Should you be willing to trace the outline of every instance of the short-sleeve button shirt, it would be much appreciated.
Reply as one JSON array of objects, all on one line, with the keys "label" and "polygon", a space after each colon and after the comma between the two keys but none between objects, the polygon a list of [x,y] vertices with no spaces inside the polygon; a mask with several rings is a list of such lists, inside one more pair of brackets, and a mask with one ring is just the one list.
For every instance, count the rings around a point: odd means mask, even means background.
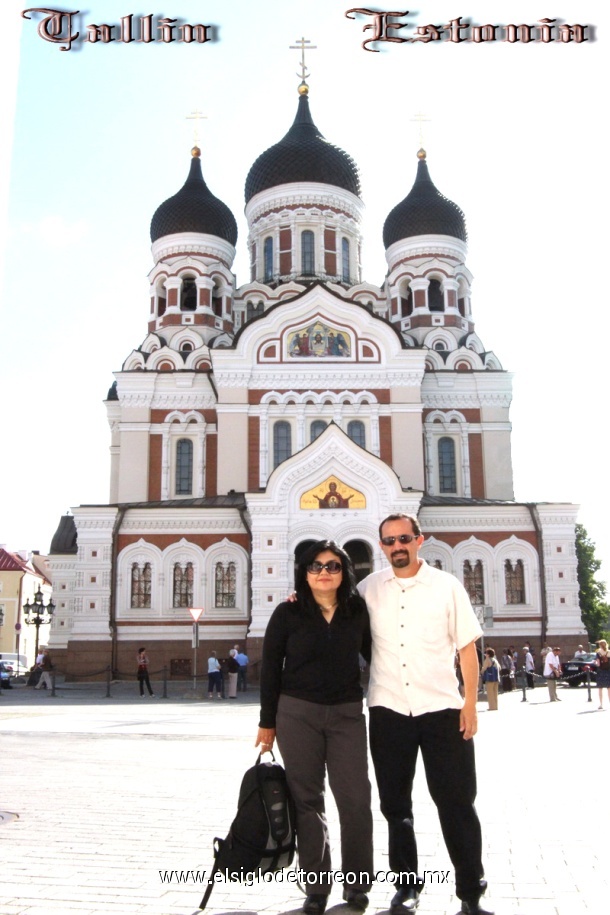
[{"label": "short-sleeve button shirt", "polygon": [[368,606],[373,644],[368,699],[369,706],[383,706],[405,715],[418,715],[450,708],[459,709],[463,706],[455,671],[455,652],[481,636],[482,630],[474,612],[467,593],[460,582],[453,575],[431,567],[422,560],[416,576],[398,579],[390,567],[370,575],[357,586]]}]

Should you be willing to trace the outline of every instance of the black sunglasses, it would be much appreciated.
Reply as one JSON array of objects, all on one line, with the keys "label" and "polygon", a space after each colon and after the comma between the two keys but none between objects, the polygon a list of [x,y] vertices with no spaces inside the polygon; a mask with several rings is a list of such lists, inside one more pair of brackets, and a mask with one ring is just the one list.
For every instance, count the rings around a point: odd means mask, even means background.
[{"label": "black sunglasses", "polygon": [[381,543],[386,546],[391,546],[397,541],[402,544],[408,544],[417,539],[417,535],[413,535],[404,534],[397,536],[391,536],[381,537]]},{"label": "black sunglasses", "polygon": [[342,569],[342,565],[338,560],[334,560],[324,563],[317,561],[310,563],[306,568],[308,573],[318,574],[325,570],[331,574],[338,574]]}]

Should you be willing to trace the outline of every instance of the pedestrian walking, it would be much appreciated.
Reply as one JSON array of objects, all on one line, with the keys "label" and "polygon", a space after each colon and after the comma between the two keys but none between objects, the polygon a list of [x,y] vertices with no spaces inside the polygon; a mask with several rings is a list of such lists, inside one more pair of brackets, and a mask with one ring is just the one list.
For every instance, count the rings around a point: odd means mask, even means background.
[{"label": "pedestrian walking", "polygon": [[36,690],[41,689],[44,685],[44,688],[52,689],[52,685],[51,672],[54,667],[48,650],[45,646],[42,650],[41,659],[39,665],[41,672],[41,676],[39,681],[35,688]]},{"label": "pedestrian walking", "polygon": [[139,684],[140,697],[144,698],[144,686],[146,685],[150,697],[155,696],[151,686],[148,670],[149,662],[145,647],[138,648],[137,659],[137,677]]}]

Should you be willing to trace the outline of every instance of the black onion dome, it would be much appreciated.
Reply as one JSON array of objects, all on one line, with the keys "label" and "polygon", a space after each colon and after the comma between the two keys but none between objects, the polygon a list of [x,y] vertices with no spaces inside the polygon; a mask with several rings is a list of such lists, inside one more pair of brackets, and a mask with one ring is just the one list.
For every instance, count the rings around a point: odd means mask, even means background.
[{"label": "black onion dome", "polygon": [[467,241],[467,234],[464,214],[458,206],[439,192],[431,180],[423,151],[420,152],[416,179],[410,192],[389,214],[384,224],[383,235],[384,245],[386,249],[399,240],[415,236],[432,234],[452,236]]},{"label": "black onion dome", "polygon": [[325,139],[314,123],[309,108],[308,96],[305,91],[300,96],[295,120],[283,139],[260,155],[252,166],[246,179],[245,192],[246,204],[258,193],[278,185],[301,182],[313,182],[337,186],[360,197],[360,183],[357,165],[347,153]]},{"label": "black onion dome", "polygon": [[157,209],[152,219],[150,231],[151,241],[155,242],[158,238],[176,233],[193,232],[211,235],[224,239],[234,246],[237,240],[237,225],[233,214],[225,204],[211,193],[203,178],[199,154],[199,150],[195,147],[188,177],[185,183],[178,193],[164,201]]}]

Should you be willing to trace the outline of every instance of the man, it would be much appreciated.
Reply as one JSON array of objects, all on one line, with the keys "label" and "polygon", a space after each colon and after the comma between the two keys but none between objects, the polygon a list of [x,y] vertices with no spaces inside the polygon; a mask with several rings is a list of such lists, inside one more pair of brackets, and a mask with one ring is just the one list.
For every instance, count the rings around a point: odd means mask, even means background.
[{"label": "man", "polygon": [[[427,565],[418,555],[424,539],[417,518],[395,513],[380,524],[380,545],[391,567],[368,576],[358,587],[369,608],[373,645],[368,703],[370,711],[370,741],[383,815],[388,820],[390,869],[399,876],[390,909],[391,915],[405,915],[416,910],[424,882],[418,877],[414,883],[408,877],[417,874],[418,864],[411,795],[418,753],[421,748],[429,791],[437,807],[445,842],[455,870],[456,892],[462,902],[461,912],[467,915],[492,915],[482,908],[479,900],[487,885],[483,877],[481,828],[474,806],[476,783],[473,737],[477,730],[477,697],[479,668],[475,643],[482,631],[464,588],[454,576]],[[457,647],[464,684],[465,698],[460,697],[454,664]]]},{"label": "man", "polygon": [[560,654],[561,648],[555,647],[548,651],[545,657],[543,674],[546,679],[549,692],[550,702],[561,701],[557,696],[556,683],[561,674]]},{"label": "man", "polygon": [[523,649],[524,653],[524,663],[528,688],[533,689],[534,687],[534,676],[535,666],[533,656],[530,649],[530,645],[526,644]]},{"label": "man", "polygon": [[587,653],[583,650],[583,645],[579,645],[577,650],[574,654],[574,658],[583,658],[585,657]]},{"label": "man", "polygon": [[44,686],[44,688],[52,689],[51,671],[53,670],[53,665],[47,648],[46,647],[42,649],[42,658],[39,666],[42,672],[39,682],[34,689],[39,690]]},{"label": "man", "polygon": [[[247,668],[249,660],[246,654],[239,650],[234,659],[239,663],[238,677],[238,681],[237,685],[238,691],[247,691]],[[239,649],[239,646],[235,647]]]}]

